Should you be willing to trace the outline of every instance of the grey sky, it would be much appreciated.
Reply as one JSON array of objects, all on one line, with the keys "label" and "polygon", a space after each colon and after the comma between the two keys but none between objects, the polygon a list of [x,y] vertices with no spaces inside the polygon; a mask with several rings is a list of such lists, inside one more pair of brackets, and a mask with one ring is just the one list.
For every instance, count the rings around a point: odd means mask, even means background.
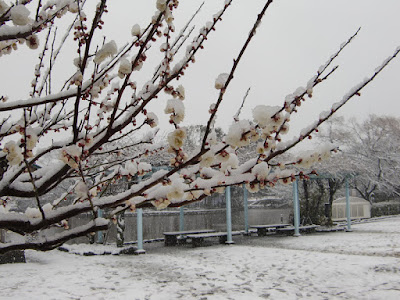
[{"label": "grey sky", "polygon": [[[259,104],[282,105],[285,96],[306,83],[326,60],[360,27],[362,27],[358,37],[344,52],[335,63],[341,66],[333,77],[315,90],[313,98],[301,107],[299,114],[292,119],[291,127],[302,127],[317,119],[320,111],[329,109],[333,103],[339,101],[348,90],[373,72],[376,67],[400,45],[399,31],[400,27],[400,1],[396,0],[374,1],[370,0],[275,0],[267,12],[254,40],[240,65],[222,106],[216,124],[226,129],[239,106],[248,87],[252,88],[242,115],[243,118],[251,118],[251,108]],[[221,73],[228,72],[260,9],[265,2],[260,0],[233,0],[233,3],[215,32],[211,34],[205,45],[205,49],[196,56],[197,63],[191,66],[182,82],[186,89],[186,113],[185,124],[204,123],[207,119],[209,105],[217,100],[218,94],[214,87],[214,80]],[[400,108],[400,58],[398,58],[363,92],[361,97],[353,100],[341,110],[341,114],[348,116],[362,117],[371,113],[397,115]],[[114,39],[120,47],[129,36],[131,26],[136,23],[145,26],[155,10],[155,1],[142,1],[114,0],[109,3],[109,15],[105,18],[106,26],[104,32],[109,40]],[[24,49],[9,56],[1,57],[2,69],[10,72],[0,72],[2,91],[6,90],[11,99],[26,98],[33,72],[37,52]],[[224,0],[206,0],[202,11],[196,19],[196,33],[205,22],[210,20],[215,12],[222,8]],[[180,12],[175,13],[177,30],[186,21],[202,2],[202,0],[180,0]],[[136,80],[140,83],[146,82],[155,66],[149,66]],[[62,61],[64,76],[74,69],[68,66],[75,54]],[[150,108],[163,114],[160,109],[168,98],[163,96],[156,105]],[[27,68],[29,62],[31,67]]]}]

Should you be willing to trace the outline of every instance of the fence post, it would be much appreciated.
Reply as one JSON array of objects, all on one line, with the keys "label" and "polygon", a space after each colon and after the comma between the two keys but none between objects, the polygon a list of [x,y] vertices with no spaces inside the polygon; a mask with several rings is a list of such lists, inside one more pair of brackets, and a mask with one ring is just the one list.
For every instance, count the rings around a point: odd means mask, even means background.
[{"label": "fence post", "polygon": [[346,185],[346,209],[347,225],[347,229],[346,231],[350,232],[352,231],[351,226],[351,210],[350,203],[349,188],[349,184],[347,176],[345,181]]},{"label": "fence post", "polygon": [[180,218],[179,227],[179,231],[184,231],[184,209],[182,205],[180,208]]},{"label": "fence post", "polygon": [[231,193],[230,186],[229,186],[225,188],[226,207],[226,212],[227,230],[227,239],[226,244],[232,244],[234,243],[232,239],[232,228],[231,209]]},{"label": "fence post", "polygon": [[300,209],[299,205],[298,186],[298,178],[296,178],[296,179],[293,183],[293,188],[294,206],[294,225],[295,229],[294,236],[298,237],[299,236],[300,236],[299,228],[300,222]]},{"label": "fence post", "polygon": [[[102,244],[103,244],[104,240],[103,231],[98,231],[97,234],[97,243]],[[103,210],[99,208],[98,211],[98,217],[101,218],[103,217]]]},{"label": "fence post", "polygon": [[243,184],[243,188],[244,206],[244,211],[245,229],[245,233],[248,234],[249,232],[248,212],[248,192],[245,186],[245,184]]},{"label": "fence post", "polygon": [[136,211],[137,215],[137,249],[135,252],[135,254],[143,254],[146,252],[143,248],[143,210],[142,208],[138,208]]}]

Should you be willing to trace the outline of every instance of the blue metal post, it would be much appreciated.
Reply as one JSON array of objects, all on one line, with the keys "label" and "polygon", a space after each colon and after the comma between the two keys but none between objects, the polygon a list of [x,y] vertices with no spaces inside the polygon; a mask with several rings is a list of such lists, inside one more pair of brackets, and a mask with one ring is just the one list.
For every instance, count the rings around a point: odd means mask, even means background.
[{"label": "blue metal post", "polygon": [[[104,242],[103,235],[103,231],[98,231],[97,234],[97,243],[102,244]],[[99,208],[97,212],[98,213],[98,217],[101,218],[103,215],[103,210]]]},{"label": "blue metal post", "polygon": [[349,184],[348,179],[347,177],[345,182],[346,184],[346,208],[347,226],[347,231],[350,232],[352,231],[351,226],[351,209],[350,205],[349,188]]},{"label": "blue metal post", "polygon": [[294,236],[300,236],[299,228],[300,224],[300,209],[299,205],[298,186],[298,180],[297,177],[294,183],[293,181],[293,188],[294,206],[294,225],[295,229]]},{"label": "blue metal post", "polygon": [[248,234],[249,232],[248,214],[248,192],[245,186],[245,184],[243,184],[243,188],[244,206],[244,211],[245,229],[245,233]]},{"label": "blue metal post", "polygon": [[145,252],[145,250],[143,248],[143,210],[142,208],[138,208],[136,211],[137,217],[137,248],[138,248],[135,252],[135,254],[144,254]]},{"label": "blue metal post", "polygon": [[229,185],[225,190],[226,206],[226,213],[227,231],[227,239],[226,243],[228,244],[232,244],[234,243],[232,239],[232,228],[231,209],[231,193]]},{"label": "blue metal post", "polygon": [[180,216],[179,229],[180,231],[184,231],[184,209],[182,205],[180,208]]}]

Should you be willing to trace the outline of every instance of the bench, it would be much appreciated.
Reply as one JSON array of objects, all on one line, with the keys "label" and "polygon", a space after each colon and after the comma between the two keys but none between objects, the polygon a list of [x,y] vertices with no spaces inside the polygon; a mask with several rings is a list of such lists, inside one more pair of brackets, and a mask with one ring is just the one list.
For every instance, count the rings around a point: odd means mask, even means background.
[{"label": "bench", "polygon": [[[276,229],[276,233],[280,234],[278,233],[289,235],[294,234],[295,230],[295,226],[291,226],[289,227],[280,228]],[[299,226],[299,232],[310,233],[311,233],[315,232],[316,228],[320,226],[316,225],[305,225],[303,226]]]},{"label": "bench", "polygon": [[253,225],[249,227],[257,229],[257,235],[260,236],[266,236],[267,232],[267,231],[274,230],[281,228],[284,228],[290,225],[288,224],[270,224],[266,225]]},{"label": "bench", "polygon": [[190,234],[197,234],[215,232],[215,230],[209,229],[202,229],[198,230],[179,231],[169,232],[165,232],[163,233],[165,238],[164,243],[165,241],[165,246],[174,246],[178,244],[178,239],[183,242],[186,241],[187,235]]},{"label": "bench", "polygon": [[[204,239],[218,237],[219,239],[219,243],[222,244],[226,243],[228,233],[226,232],[212,232],[208,233],[204,233],[192,234],[185,236],[192,241],[192,246],[195,247],[202,246],[204,243]],[[231,236],[243,234],[242,233],[241,231],[240,231],[233,231]]]}]

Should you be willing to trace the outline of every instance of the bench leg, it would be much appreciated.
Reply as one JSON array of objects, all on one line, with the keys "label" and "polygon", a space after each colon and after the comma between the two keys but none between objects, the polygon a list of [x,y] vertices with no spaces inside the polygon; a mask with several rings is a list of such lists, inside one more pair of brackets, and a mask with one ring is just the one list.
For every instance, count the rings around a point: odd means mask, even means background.
[{"label": "bench leg", "polygon": [[219,239],[219,243],[221,244],[225,244],[227,240],[227,236],[225,234],[224,236],[220,236]]},{"label": "bench leg", "polygon": [[186,244],[186,236],[182,235],[177,238],[177,243],[180,245]]},{"label": "bench leg", "polygon": [[204,238],[192,238],[192,247],[198,247],[202,245],[203,245],[204,241]]},{"label": "bench leg", "polygon": [[165,238],[165,246],[173,246],[177,245],[177,236],[171,235],[166,235]]},{"label": "bench leg", "polygon": [[267,232],[266,228],[258,228],[257,231],[257,235],[260,236],[266,236],[266,230]]}]

